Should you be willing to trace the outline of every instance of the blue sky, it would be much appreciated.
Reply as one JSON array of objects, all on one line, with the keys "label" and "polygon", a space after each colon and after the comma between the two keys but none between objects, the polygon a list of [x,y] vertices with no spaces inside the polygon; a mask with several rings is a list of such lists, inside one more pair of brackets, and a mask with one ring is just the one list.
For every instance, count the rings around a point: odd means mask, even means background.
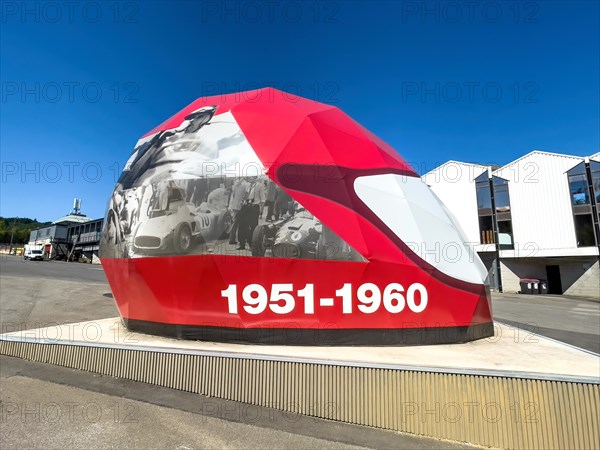
[{"label": "blue sky", "polygon": [[2,168],[0,215],[53,220],[69,211],[74,196],[83,198],[83,212],[93,217],[101,217],[115,180],[138,138],[199,96],[269,85],[338,106],[396,148],[421,174],[448,160],[505,164],[534,149],[585,156],[600,150],[599,2],[576,2],[312,2],[260,1],[246,2],[75,2],[70,7],[61,2],[2,2],[0,137]]}]

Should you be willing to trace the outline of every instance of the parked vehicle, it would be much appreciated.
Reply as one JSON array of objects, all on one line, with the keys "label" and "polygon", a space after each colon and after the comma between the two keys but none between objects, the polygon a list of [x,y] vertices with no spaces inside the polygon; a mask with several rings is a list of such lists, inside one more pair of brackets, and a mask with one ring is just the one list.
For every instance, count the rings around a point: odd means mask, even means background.
[{"label": "parked vehicle", "polygon": [[203,210],[188,203],[180,206],[174,211],[156,211],[152,213],[149,219],[138,226],[133,242],[135,252],[144,254],[161,253],[171,253],[176,254],[189,252],[195,242],[207,242],[216,241],[229,231],[232,221],[231,214],[225,210],[221,211]]},{"label": "parked vehicle", "polygon": [[228,210],[204,203],[198,206],[190,202],[186,202],[184,192],[176,187],[168,190],[166,204],[160,201],[160,192],[158,192],[153,203],[148,211],[148,219],[138,224],[134,232],[133,245],[134,252],[140,254],[184,254],[189,252],[195,244],[202,243],[215,242],[228,234],[232,224],[232,216]]},{"label": "parked vehicle", "polygon": [[301,212],[288,218],[270,224],[260,225],[256,227],[253,233],[252,248],[252,256],[265,256],[267,250],[271,249],[271,255],[277,257],[312,259],[326,259],[322,247],[320,240],[322,233],[322,225],[313,215],[304,210]]},{"label": "parked vehicle", "polygon": [[25,250],[23,256],[24,260],[43,260],[44,258],[43,246],[41,245],[25,245]]}]

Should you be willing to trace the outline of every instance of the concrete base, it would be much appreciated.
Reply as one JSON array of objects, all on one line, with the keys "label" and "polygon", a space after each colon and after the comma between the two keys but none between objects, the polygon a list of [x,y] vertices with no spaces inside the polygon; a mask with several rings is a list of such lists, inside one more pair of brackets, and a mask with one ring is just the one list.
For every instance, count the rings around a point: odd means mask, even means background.
[{"label": "concrete base", "polygon": [[544,337],[522,329],[495,323],[495,337],[462,344],[433,345],[413,347],[350,347],[276,346],[179,340],[131,332],[124,328],[118,317],[101,320],[69,324],[2,334],[0,340],[45,344],[78,345],[195,355],[209,355],[249,359],[395,369],[431,372],[467,374],[600,383],[599,356]]},{"label": "concrete base", "polygon": [[16,332],[0,335],[0,354],[8,355],[120,377],[231,400],[340,421],[480,445],[507,448],[599,448],[600,434],[596,420],[600,405],[600,359],[597,355],[518,329],[498,324],[493,338],[462,344],[415,347],[298,347],[249,345],[183,341],[132,333],[123,328],[117,318]]}]

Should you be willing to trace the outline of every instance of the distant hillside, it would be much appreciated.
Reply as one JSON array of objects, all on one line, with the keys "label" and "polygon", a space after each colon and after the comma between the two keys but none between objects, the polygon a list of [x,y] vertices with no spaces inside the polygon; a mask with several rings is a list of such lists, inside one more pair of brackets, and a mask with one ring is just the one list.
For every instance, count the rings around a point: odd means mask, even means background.
[{"label": "distant hillside", "polygon": [[8,244],[11,240],[11,236],[14,226],[13,244],[19,243],[23,244],[28,242],[30,233],[34,229],[42,227],[49,226],[52,222],[39,222],[35,219],[23,218],[8,218],[0,217],[0,243]]}]

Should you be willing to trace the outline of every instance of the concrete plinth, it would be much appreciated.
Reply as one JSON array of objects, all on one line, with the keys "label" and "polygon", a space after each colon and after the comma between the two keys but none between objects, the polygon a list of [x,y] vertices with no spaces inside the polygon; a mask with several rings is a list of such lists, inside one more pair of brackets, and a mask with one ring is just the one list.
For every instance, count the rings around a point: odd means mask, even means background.
[{"label": "concrete plinth", "polygon": [[518,329],[498,324],[493,338],[462,344],[408,347],[316,347],[249,345],[177,340],[132,333],[122,327],[119,318],[18,331],[0,335],[0,353],[178,389],[205,395],[340,421],[487,446],[507,448],[598,448],[600,435],[596,421],[600,407],[600,359],[597,355]]}]

